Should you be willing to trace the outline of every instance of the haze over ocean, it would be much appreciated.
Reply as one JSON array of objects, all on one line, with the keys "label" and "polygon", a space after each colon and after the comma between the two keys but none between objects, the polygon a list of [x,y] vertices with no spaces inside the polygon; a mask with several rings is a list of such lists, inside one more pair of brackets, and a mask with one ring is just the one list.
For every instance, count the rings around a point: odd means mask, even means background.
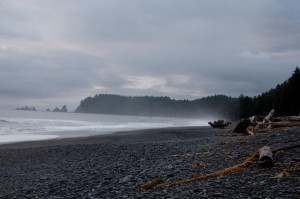
[{"label": "haze over ocean", "polygon": [[114,115],[94,114],[70,113],[41,112],[31,111],[2,110],[0,113],[0,143],[25,141],[36,140],[40,140],[58,138],[77,137],[108,134],[121,131],[168,127],[185,126],[207,126],[207,120],[193,119],[157,117],[127,116]]}]

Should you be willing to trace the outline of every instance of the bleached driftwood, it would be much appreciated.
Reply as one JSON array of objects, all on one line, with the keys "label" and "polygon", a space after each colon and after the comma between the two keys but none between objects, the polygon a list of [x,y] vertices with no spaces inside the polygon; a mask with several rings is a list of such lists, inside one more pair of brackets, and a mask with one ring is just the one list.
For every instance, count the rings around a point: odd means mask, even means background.
[{"label": "bleached driftwood", "polygon": [[286,120],[293,122],[295,121],[299,121],[300,123],[300,116],[290,116],[286,117]]},{"label": "bleached driftwood", "polygon": [[257,121],[257,116],[254,115],[254,116],[248,118],[251,122],[252,123],[258,122]]},{"label": "bleached driftwood", "polygon": [[275,112],[273,108],[269,113],[264,119],[263,122],[270,122],[271,116],[272,118]]},{"label": "bleached driftwood", "polygon": [[268,127],[270,122],[271,122],[271,118],[272,118],[275,112],[273,108],[269,113],[264,119],[262,123],[263,124],[259,124],[261,129],[261,127],[266,128]]},{"label": "bleached driftwood", "polygon": [[255,133],[255,128],[253,126],[249,126],[246,130],[246,134],[249,135],[254,135]]},{"label": "bleached driftwood", "polygon": [[259,149],[259,163],[263,166],[271,166],[273,163],[273,158],[272,151],[269,146],[264,146]]},{"label": "bleached driftwood", "polygon": [[287,121],[284,121],[280,122],[271,122],[270,124],[271,128],[286,127],[293,127],[300,126],[300,122],[293,122]]},{"label": "bleached driftwood", "polygon": [[272,128],[285,127],[295,127],[300,126],[300,116],[295,116],[279,117],[273,118],[275,112],[273,108],[268,114],[269,115],[265,116],[263,120],[259,122],[257,122],[257,117],[253,116],[249,118],[241,120],[236,126],[235,128],[230,131],[230,132],[241,133],[248,135],[253,135],[264,130]]},{"label": "bleached driftwood", "polygon": [[295,122],[300,122],[300,116],[287,116],[285,117],[279,117],[273,118],[273,120],[271,121],[276,122],[282,122],[286,121]]}]

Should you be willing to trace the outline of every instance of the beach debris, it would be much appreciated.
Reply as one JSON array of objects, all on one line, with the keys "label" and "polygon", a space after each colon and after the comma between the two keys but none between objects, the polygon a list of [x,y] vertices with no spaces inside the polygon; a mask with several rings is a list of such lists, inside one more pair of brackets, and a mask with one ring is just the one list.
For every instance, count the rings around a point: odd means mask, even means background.
[{"label": "beach debris", "polygon": [[300,116],[296,116],[278,117],[276,118],[274,117],[275,111],[273,108],[263,119],[258,119],[261,117],[257,116],[252,116],[248,118],[244,119],[241,120],[236,126],[236,127],[229,131],[227,132],[241,133],[247,135],[254,135],[258,133],[259,132],[263,132],[269,129],[283,127],[299,127],[300,125]]},{"label": "beach debris", "polygon": [[269,113],[264,119],[262,123],[264,125],[266,126],[264,127],[268,127],[269,123],[271,122],[271,118],[272,118],[275,112],[273,108]]},{"label": "beach debris", "polygon": [[300,122],[282,121],[284,122],[272,122],[270,123],[271,127],[272,128],[287,127],[293,127],[300,126]]},{"label": "beach debris", "polygon": [[229,125],[231,125],[231,122],[227,122],[229,121],[225,122],[224,120],[219,120],[212,122],[208,122],[208,124],[214,128],[224,128],[228,126]]},{"label": "beach debris", "polygon": [[163,181],[157,180],[153,179],[155,180],[151,180],[149,181],[145,184],[139,188],[140,193],[141,192],[144,192],[154,187],[162,182]]},{"label": "beach debris", "polygon": [[285,168],[278,174],[273,178],[282,178],[290,176],[290,174],[291,172],[300,171],[300,161],[296,161],[298,162],[292,162],[287,165],[286,168]]},{"label": "beach debris", "polygon": [[236,126],[233,130],[233,132],[238,133],[245,133],[248,127],[252,124],[250,120],[251,119],[242,119]]},{"label": "beach debris", "polygon": [[[273,166],[274,162],[273,158],[273,154],[277,154],[281,153],[285,150],[296,148],[300,147],[300,143],[295,145],[282,147],[272,151],[269,146],[264,146],[260,148],[253,153],[248,156],[244,161],[238,164],[217,171],[212,173],[204,174],[196,174],[190,178],[182,179],[177,181],[171,182],[165,182],[158,180],[151,180],[146,183],[139,188],[139,191],[142,192],[148,191],[148,190],[153,188],[164,189],[175,186],[181,185],[187,183],[215,178],[221,177],[225,175],[231,174],[242,170],[248,167],[253,164],[257,163],[263,167],[268,167]],[[283,178],[289,176],[291,172],[300,170],[300,161],[297,160],[296,162],[289,163],[287,167],[286,167],[278,174],[273,178]],[[197,166],[207,166],[208,164],[204,162],[200,161],[196,161],[192,163]],[[258,174],[252,178],[263,175],[265,174]],[[244,136],[241,140],[245,140]],[[235,143],[231,141],[230,143]]]},{"label": "beach debris", "polygon": [[276,174],[275,178],[283,178],[289,176],[289,174],[285,169],[277,175]]},{"label": "beach debris", "polygon": [[256,121],[258,120],[257,116],[251,116],[253,117],[249,117],[249,119],[251,122],[252,123],[258,122]]},{"label": "beach debris", "polygon": [[208,174],[203,174],[195,175],[191,178],[181,180],[173,182],[159,182],[155,180],[154,181],[150,181],[140,187],[142,188],[138,189],[142,192],[146,191],[152,188],[157,188],[164,189],[170,187],[179,185],[192,182],[197,181],[218,177],[237,172],[246,168],[257,161],[258,153],[259,152],[254,152],[244,161],[243,162],[233,166]]},{"label": "beach debris", "polygon": [[254,135],[255,133],[255,128],[253,126],[249,126],[248,128],[247,126],[246,133],[248,135]]},{"label": "beach debris", "polygon": [[272,151],[269,146],[264,146],[259,149],[259,164],[266,167],[272,166],[274,162],[273,161],[273,156]]}]

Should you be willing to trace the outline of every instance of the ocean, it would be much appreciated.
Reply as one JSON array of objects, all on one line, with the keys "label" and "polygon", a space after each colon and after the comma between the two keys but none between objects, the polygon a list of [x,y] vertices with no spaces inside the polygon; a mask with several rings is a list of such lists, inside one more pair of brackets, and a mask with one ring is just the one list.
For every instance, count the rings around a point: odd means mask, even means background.
[{"label": "ocean", "polygon": [[70,113],[44,112],[32,111],[10,110],[0,110],[0,143],[6,143],[28,141],[75,137],[109,134],[116,132],[131,130],[136,130],[157,128],[185,126],[207,126],[208,121],[197,119],[154,117],[130,116],[96,114]]}]

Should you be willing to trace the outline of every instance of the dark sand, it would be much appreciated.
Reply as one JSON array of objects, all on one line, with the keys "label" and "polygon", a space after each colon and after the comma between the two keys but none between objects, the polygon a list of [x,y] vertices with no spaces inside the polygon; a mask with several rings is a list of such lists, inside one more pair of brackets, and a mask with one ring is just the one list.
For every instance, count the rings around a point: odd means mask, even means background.
[{"label": "dark sand", "polygon": [[[189,178],[196,174],[211,173],[239,163],[246,159],[248,155],[255,151],[261,146],[268,145],[273,149],[300,144],[300,128],[282,129],[273,130],[270,132],[248,137],[240,136],[232,136],[226,133],[226,130],[213,129],[209,127],[185,127],[123,132],[109,135],[30,142],[0,145],[0,198],[279,198],[299,198],[300,194],[299,164],[300,160],[300,148],[296,148],[285,150],[275,155],[275,164],[270,168],[262,168],[259,164],[254,164],[247,168],[236,173],[164,189],[158,189],[154,188],[142,193],[137,190],[149,180],[156,179],[165,182],[172,182],[182,179]],[[274,177],[285,169],[290,174],[282,179]],[[207,163],[207,166],[198,166],[192,163],[199,161]]]}]

